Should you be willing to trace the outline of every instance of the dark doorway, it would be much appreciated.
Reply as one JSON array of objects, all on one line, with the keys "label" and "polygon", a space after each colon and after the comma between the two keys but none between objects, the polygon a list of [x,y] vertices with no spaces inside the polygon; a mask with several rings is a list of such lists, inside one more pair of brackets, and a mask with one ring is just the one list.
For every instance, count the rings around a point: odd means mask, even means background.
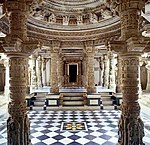
[{"label": "dark doorway", "polygon": [[69,65],[69,82],[77,82],[77,65],[73,64],[74,65]]}]

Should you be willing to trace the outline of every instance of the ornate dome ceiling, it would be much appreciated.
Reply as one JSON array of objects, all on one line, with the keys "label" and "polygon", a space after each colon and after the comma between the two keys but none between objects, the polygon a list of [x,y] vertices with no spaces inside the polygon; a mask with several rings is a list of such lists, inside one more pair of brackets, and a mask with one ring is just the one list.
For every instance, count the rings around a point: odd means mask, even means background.
[{"label": "ornate dome ceiling", "polygon": [[119,17],[114,16],[112,12],[108,3],[106,2],[109,0],[35,0],[31,8],[30,15],[31,15],[28,20],[28,35],[31,37],[35,37],[35,36],[41,39],[53,40],[66,41],[64,42],[69,41],[72,43],[74,41],[78,42],[79,41],[94,40],[99,42],[97,43],[101,43],[101,40],[105,42],[107,38],[112,38],[114,39],[120,35],[120,21]]},{"label": "ornate dome ceiling", "polygon": [[104,19],[112,18],[113,14],[110,9],[106,2],[106,0],[44,0],[40,2],[35,1],[33,6],[31,9],[31,14],[35,19],[45,21],[49,23],[67,25],[74,25],[91,24],[99,22]]}]

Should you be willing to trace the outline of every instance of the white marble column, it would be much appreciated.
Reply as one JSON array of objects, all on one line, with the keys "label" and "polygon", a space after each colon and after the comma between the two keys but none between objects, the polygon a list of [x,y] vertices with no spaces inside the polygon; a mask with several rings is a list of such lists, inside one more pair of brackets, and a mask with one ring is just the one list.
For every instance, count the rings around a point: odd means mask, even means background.
[{"label": "white marble column", "polygon": [[103,72],[102,68],[103,70],[102,65],[102,57],[100,57],[99,60],[99,85],[102,86],[102,82],[103,84],[102,79]]},{"label": "white marble column", "polygon": [[36,56],[32,55],[31,58],[31,87],[30,85],[31,89],[30,87],[30,92],[32,92],[32,90],[37,89],[38,85],[37,84],[37,78],[36,65]]},{"label": "white marble column", "polygon": [[105,53],[103,56],[104,69],[103,67],[103,86],[106,88],[108,88],[108,84],[109,74],[109,62],[108,57]]},{"label": "white marble column", "polygon": [[108,52],[109,66],[109,74],[108,78],[109,76],[108,83],[108,88],[112,90],[114,92],[116,92],[116,84],[115,69],[116,67],[114,54],[112,52]]},{"label": "white marble column", "polygon": [[5,69],[6,70],[5,73],[5,85],[4,94],[5,96],[8,100],[9,101],[10,94],[9,87],[10,86],[9,81],[10,77],[9,79],[9,62],[8,58],[7,58],[4,63]]},{"label": "white marble column", "polygon": [[47,67],[46,63],[47,65],[47,59],[46,58],[42,58],[42,81],[44,86],[48,85],[47,84],[47,74],[46,69],[47,71],[46,65]]},{"label": "white marble column", "polygon": [[49,73],[49,80],[48,83],[50,87],[51,85],[51,58],[49,58],[49,71],[48,69]]},{"label": "white marble column", "polygon": [[38,82],[38,86],[39,88],[43,86],[42,77],[42,57],[40,55],[37,59],[38,63],[37,69],[38,67],[38,72],[37,76],[39,76],[37,78]]},{"label": "white marble column", "polygon": [[121,83],[122,85],[121,76],[121,60],[119,56],[117,56],[117,70],[116,83],[116,93],[121,93]]},{"label": "white marble column", "polygon": [[147,72],[147,82],[146,91],[149,92],[150,92],[150,64],[148,64],[147,66],[146,64]]}]

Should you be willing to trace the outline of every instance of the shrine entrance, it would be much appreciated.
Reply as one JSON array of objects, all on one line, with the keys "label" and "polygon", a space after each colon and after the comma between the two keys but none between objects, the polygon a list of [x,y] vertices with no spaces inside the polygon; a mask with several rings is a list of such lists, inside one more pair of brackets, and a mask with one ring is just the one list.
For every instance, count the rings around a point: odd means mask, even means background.
[{"label": "shrine entrance", "polygon": [[69,64],[69,83],[76,83],[77,81],[78,69],[78,65],[76,64]]},{"label": "shrine entrance", "polygon": [[65,71],[64,80],[64,87],[81,87],[82,85],[82,80],[81,67],[81,63],[83,62],[79,61],[69,62],[71,61],[65,61],[64,64],[64,71],[65,69],[64,73]]}]

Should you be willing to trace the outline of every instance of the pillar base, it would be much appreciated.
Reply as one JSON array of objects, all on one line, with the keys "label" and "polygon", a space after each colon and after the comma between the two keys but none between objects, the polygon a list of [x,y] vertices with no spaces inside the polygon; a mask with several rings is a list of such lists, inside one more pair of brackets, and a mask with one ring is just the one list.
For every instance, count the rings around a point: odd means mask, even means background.
[{"label": "pillar base", "polygon": [[50,92],[53,93],[59,93],[59,88],[57,87],[51,87]]},{"label": "pillar base", "polygon": [[127,102],[123,102],[122,106],[121,104],[122,115],[121,113],[121,118],[119,120],[118,129],[119,127],[118,135],[119,133],[118,145],[146,145],[143,143],[144,131],[144,124],[140,117],[140,107],[138,102],[130,102],[132,103]]},{"label": "pillar base", "polygon": [[96,93],[96,87],[87,87],[87,92],[90,93]]},{"label": "pillar base", "polygon": [[147,84],[146,91],[146,92],[150,92],[150,84]]}]

